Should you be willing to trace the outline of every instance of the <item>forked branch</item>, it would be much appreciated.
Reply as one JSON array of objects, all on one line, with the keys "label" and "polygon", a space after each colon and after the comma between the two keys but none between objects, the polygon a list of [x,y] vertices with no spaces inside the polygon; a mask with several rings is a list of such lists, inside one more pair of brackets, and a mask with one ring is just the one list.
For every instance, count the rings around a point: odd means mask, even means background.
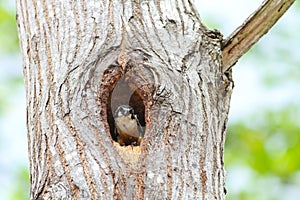
[{"label": "forked branch", "polygon": [[247,52],[262,36],[268,32],[271,28],[286,11],[293,4],[295,0],[266,0],[254,13],[247,18],[245,22],[232,33],[229,37],[224,40],[222,52],[223,56],[223,72],[227,71],[231,67],[237,62],[239,58]]}]

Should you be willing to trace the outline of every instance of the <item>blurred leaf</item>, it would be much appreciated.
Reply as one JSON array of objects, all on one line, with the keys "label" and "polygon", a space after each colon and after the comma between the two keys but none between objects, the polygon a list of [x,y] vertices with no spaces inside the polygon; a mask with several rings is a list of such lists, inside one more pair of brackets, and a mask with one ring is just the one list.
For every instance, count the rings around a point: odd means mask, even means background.
[{"label": "blurred leaf", "polygon": [[4,5],[0,4],[0,30],[2,30],[0,33],[0,44],[1,42],[0,49],[0,53],[3,52],[7,52],[9,53],[18,51],[19,47],[17,31],[16,20],[16,14],[12,12],[7,11],[3,6]]},{"label": "blurred leaf", "polygon": [[300,1],[296,1],[295,3],[298,9],[299,11],[300,9]]},{"label": "blurred leaf", "polygon": [[29,200],[29,192],[30,184],[29,173],[27,168],[22,167],[18,173],[16,177],[16,181],[15,186],[11,194],[11,200]]},{"label": "blurred leaf", "polygon": [[282,197],[288,195],[281,193],[289,189],[300,187],[299,177],[300,173],[300,105],[290,105],[279,110],[267,111],[264,110],[249,117],[243,121],[230,125],[228,129],[225,150],[225,163],[229,174],[234,172],[237,169],[247,168],[249,172],[240,176],[235,176],[235,180],[229,180],[232,182],[239,183],[241,179],[245,179],[246,187],[242,187],[236,190],[232,184],[228,189],[229,193],[226,199],[231,200],[270,199],[279,200],[283,199]]},{"label": "blurred leaf", "polygon": [[273,174],[274,176],[278,176],[283,180],[287,180],[296,172],[300,169],[300,123],[300,109],[296,106],[291,106],[278,111],[269,111],[257,114],[248,120],[248,123],[240,122],[236,124],[232,124],[228,129],[225,154],[226,164],[229,165],[235,164],[251,166],[256,171],[261,174]]}]

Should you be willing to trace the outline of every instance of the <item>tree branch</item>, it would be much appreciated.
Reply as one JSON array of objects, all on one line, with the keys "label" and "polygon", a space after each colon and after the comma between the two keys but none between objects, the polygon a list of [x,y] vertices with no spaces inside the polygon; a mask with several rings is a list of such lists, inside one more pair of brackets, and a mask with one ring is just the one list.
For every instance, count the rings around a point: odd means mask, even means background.
[{"label": "tree branch", "polygon": [[223,72],[227,71],[231,67],[237,62],[239,58],[247,52],[262,36],[268,32],[271,28],[286,11],[293,4],[295,0],[266,0],[252,15],[248,17],[246,21],[232,33],[229,37],[224,40],[222,53],[223,55]]}]

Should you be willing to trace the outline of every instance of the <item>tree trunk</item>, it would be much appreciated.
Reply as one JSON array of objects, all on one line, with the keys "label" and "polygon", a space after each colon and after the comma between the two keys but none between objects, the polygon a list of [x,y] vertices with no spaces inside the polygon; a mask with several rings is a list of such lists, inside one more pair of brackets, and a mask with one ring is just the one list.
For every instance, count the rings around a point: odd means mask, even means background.
[{"label": "tree trunk", "polygon": [[[17,16],[22,55],[23,59],[27,101],[27,119],[31,182],[31,199],[210,199],[225,199],[223,152],[229,105],[232,88],[231,71],[222,73],[221,34],[209,31],[203,26],[191,1],[155,0],[144,1],[122,0],[85,1],[57,0],[49,1],[17,0]],[[116,141],[113,113],[117,106],[127,103],[134,108],[142,125],[145,129],[144,138],[139,146],[120,146]]]}]

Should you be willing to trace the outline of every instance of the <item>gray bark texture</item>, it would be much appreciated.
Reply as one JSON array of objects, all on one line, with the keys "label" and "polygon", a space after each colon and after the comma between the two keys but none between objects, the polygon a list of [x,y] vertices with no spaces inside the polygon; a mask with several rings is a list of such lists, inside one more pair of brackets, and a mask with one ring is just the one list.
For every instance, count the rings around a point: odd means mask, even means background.
[{"label": "gray bark texture", "polygon": [[[17,0],[17,15],[19,35],[23,59],[27,106],[28,145],[29,152],[31,183],[31,199],[187,199],[225,199],[225,173],[223,159],[224,143],[232,84],[230,71],[222,72],[221,35],[217,32],[208,30],[202,25],[198,14],[191,1],[187,0],[85,0]],[[140,146],[120,146],[115,140],[113,119],[112,114],[117,106],[122,104],[129,104],[135,109],[142,124],[145,128],[145,134]]]}]

